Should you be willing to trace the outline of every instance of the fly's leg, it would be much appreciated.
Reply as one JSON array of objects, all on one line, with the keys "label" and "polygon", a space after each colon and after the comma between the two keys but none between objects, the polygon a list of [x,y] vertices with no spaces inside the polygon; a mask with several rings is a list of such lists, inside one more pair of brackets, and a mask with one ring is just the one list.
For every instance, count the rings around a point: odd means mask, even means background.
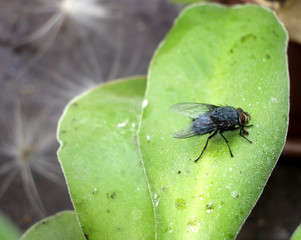
[{"label": "fly's leg", "polygon": [[248,132],[242,128],[241,127],[240,134],[238,134],[250,143],[252,143],[252,141],[251,141],[243,135],[246,134],[244,135],[248,135]]},{"label": "fly's leg", "polygon": [[220,129],[219,133],[223,138],[226,142],[229,150],[230,152],[231,157],[234,157],[230,148],[228,141],[223,135],[221,130]]},{"label": "fly's leg", "polygon": [[206,143],[201,153],[198,158],[193,161],[196,162],[199,160],[206,149],[209,141],[211,138],[215,136],[218,131],[217,129],[215,132],[214,130],[214,133],[210,135],[207,139]]}]

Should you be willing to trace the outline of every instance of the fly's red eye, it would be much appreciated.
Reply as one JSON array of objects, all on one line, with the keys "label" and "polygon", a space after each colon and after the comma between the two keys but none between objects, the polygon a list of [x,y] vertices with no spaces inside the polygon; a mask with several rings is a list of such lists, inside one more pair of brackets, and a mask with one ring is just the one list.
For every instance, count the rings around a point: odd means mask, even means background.
[{"label": "fly's red eye", "polygon": [[244,125],[248,124],[250,119],[251,119],[250,115],[246,112],[244,112],[241,108],[237,108],[238,116],[239,116],[239,120],[242,125]]},{"label": "fly's red eye", "polygon": [[244,125],[245,123],[246,118],[243,112],[242,111],[238,111],[239,115],[240,123]]},{"label": "fly's red eye", "polygon": [[251,121],[251,116],[247,113],[249,112],[244,112],[244,113],[246,119],[245,120],[246,124],[249,123],[250,119]]}]

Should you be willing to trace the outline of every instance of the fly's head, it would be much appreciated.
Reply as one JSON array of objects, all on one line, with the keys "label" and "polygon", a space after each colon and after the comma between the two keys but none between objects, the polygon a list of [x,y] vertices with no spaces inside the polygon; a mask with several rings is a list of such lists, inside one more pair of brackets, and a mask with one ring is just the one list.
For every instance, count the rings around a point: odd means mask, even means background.
[{"label": "fly's head", "polygon": [[251,119],[251,117],[248,113],[243,111],[241,108],[237,108],[238,115],[239,117],[239,121],[240,125],[242,125],[243,126],[248,124]]}]

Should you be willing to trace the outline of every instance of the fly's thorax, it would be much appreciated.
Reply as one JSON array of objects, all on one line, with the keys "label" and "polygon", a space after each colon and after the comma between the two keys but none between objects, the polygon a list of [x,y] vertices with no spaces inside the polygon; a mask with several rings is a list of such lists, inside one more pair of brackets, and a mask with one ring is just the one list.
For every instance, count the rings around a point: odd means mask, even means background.
[{"label": "fly's thorax", "polygon": [[241,108],[237,108],[238,118],[239,116],[239,121],[240,125],[247,125],[251,119],[251,117],[248,113],[243,111]]},{"label": "fly's thorax", "polygon": [[236,109],[235,109],[231,107],[220,107],[211,112],[211,117],[213,121],[217,123],[224,128],[229,128],[233,127],[240,122],[238,118]]}]

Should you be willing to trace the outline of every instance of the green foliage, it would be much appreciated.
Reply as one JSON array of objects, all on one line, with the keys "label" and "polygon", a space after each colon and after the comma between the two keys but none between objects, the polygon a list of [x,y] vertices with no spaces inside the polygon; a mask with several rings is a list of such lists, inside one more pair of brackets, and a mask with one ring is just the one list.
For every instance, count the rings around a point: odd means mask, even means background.
[{"label": "green foliage", "polygon": [[17,229],[17,227],[11,223],[11,221],[4,215],[0,212],[0,239],[7,240],[14,240],[19,239],[20,233],[19,229]]},{"label": "green foliage", "polygon": [[[217,5],[200,5],[187,8],[181,15],[153,58],[148,75],[148,86],[145,97],[148,101],[148,106],[144,108],[139,138],[141,152],[155,207],[156,224],[158,239],[233,239],[255,204],[273,169],[284,145],[288,123],[288,77],[286,57],[287,37],[282,25],[278,21],[273,13],[259,7],[251,6],[228,8]],[[240,107],[251,114],[253,127],[248,128],[252,145],[239,136],[239,131],[224,132],[235,156],[231,159],[227,146],[219,134],[211,140],[205,153],[196,164],[192,161],[198,157],[209,136],[196,137],[189,139],[174,139],[170,134],[191,123],[190,119],[167,110],[172,105],[180,102],[197,102]]]},{"label": "green foliage", "polygon": [[67,181],[73,203],[85,235],[92,239],[154,239],[154,216],[148,189],[138,150],[136,135],[143,97],[145,90],[145,78],[139,77],[103,85],[73,100],[68,106],[61,120],[58,133],[61,146],[58,153]]},{"label": "green foliage", "polygon": [[[231,8],[209,5],[195,5],[184,10],[172,29],[157,51],[149,69],[148,80],[144,102],[145,79],[141,77],[105,84],[73,100],[67,107],[59,124],[58,135],[61,145],[58,153],[66,178],[73,203],[84,233],[90,240],[99,239],[233,239],[252,209],[263,189],[276,163],[284,144],[288,123],[288,77],[286,57],[287,36],[285,31],[272,12],[255,6],[235,7]],[[197,163],[191,161],[199,155],[208,136],[195,137],[188,139],[174,139],[171,134],[192,122],[188,118],[169,111],[169,106],[179,102],[197,102],[241,107],[252,116],[249,138],[253,144],[247,142],[234,131],[225,133],[235,157],[231,159],[227,146],[221,137],[217,136],[211,140],[205,153]],[[136,134],[139,123],[142,101],[143,105],[138,144]],[[139,156],[140,149],[143,161]]]},{"label": "green foliage", "polygon": [[40,239],[47,240],[84,240],[86,239],[83,234],[79,224],[73,211],[63,211],[53,216],[46,218],[32,226],[29,230],[24,233],[20,240],[42,240]]},{"label": "green foliage", "polygon": [[299,226],[295,231],[291,238],[289,239],[292,240],[301,240],[301,225],[299,225]]}]

